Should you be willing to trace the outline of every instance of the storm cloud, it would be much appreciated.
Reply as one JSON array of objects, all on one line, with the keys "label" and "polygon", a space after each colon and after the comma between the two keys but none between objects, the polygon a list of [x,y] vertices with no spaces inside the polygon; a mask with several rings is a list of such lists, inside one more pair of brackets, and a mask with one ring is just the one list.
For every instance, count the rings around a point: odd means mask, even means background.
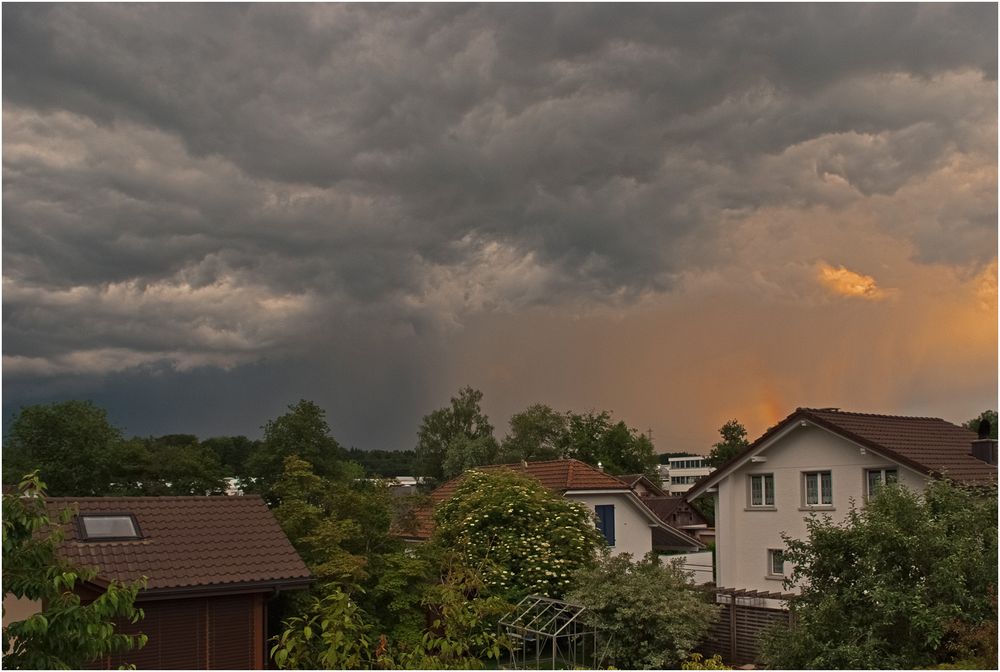
[{"label": "storm cloud", "polygon": [[[995,5],[181,5],[7,5],[3,6],[3,287],[5,416],[16,404],[82,394],[103,401],[131,431],[256,432],[257,425],[303,395],[329,408],[339,438],[366,447],[409,447],[420,415],[441,404],[460,383],[482,386],[503,414],[535,402],[609,404],[636,424],[665,427],[672,413],[565,391],[621,387],[586,354],[563,366],[536,365],[557,383],[525,388],[521,379],[491,378],[490,366],[533,346],[489,345],[478,324],[533,325],[537,310],[564,319],[632,319],[644,311],[689,316],[672,327],[682,334],[707,309],[702,292],[740,295],[780,323],[791,305],[841,315],[856,308],[833,302],[816,269],[840,269],[895,292],[877,306],[890,326],[937,309],[905,299],[943,273],[965,294],[996,274],[997,10]],[[914,404],[889,393],[857,400],[904,412]],[[995,280],[992,309],[992,370],[974,389],[996,389]],[[693,342],[672,335],[668,355],[683,361]],[[779,376],[780,358],[761,354],[762,370]],[[594,366],[575,383],[570,368]]]}]

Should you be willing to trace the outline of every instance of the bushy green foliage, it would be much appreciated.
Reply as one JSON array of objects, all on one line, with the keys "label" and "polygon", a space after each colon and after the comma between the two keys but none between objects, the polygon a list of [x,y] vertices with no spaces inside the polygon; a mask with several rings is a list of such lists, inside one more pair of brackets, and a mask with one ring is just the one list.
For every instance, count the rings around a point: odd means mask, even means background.
[{"label": "bushy green foliage", "polygon": [[15,483],[25,474],[37,470],[53,496],[100,496],[109,493],[119,461],[115,455],[123,440],[121,431],[110,423],[104,410],[87,401],[75,401],[29,406],[21,409],[12,422],[4,440],[4,483]]},{"label": "bushy green foliage", "polygon": [[[295,455],[285,458],[283,471],[272,489],[280,503],[272,511],[284,531],[321,584],[335,584],[349,592],[354,591],[368,576],[367,566],[372,555],[398,550],[399,543],[389,535],[391,516],[388,487],[385,483],[358,481],[337,481],[320,477],[315,473],[311,464]],[[329,587],[324,585],[321,590],[326,591]]]},{"label": "bushy green foliage", "polygon": [[989,409],[982,412],[980,415],[965,422],[963,426],[974,432],[978,432],[979,426],[982,420],[987,420],[990,424],[990,438],[994,439],[998,439],[998,411]]},{"label": "bushy green foliage", "polygon": [[704,657],[698,653],[692,653],[686,661],[682,663],[681,669],[688,670],[730,670],[734,668],[726,665],[720,655],[716,654],[709,658]]},{"label": "bushy green foliage", "polygon": [[561,453],[563,457],[574,458],[595,466],[600,463],[606,471],[613,474],[640,473],[656,476],[657,457],[651,440],[623,422],[613,422],[611,415],[607,410],[597,413],[592,411],[584,414],[569,413],[568,418],[568,427],[561,440]]},{"label": "bushy green foliage", "polygon": [[[145,645],[146,635],[131,636],[116,632],[116,622],[137,622],[144,615],[133,604],[143,582],[126,585],[114,582],[92,602],[84,605],[74,590],[80,584],[95,577],[95,570],[73,567],[57,554],[61,534],[46,512],[43,488],[35,473],[21,480],[17,492],[3,495],[3,594],[40,602],[45,609],[24,620],[7,624],[3,630],[3,667],[15,669],[78,669],[105,656]],[[67,522],[73,512],[64,511],[59,522]]]},{"label": "bushy green foliage", "polygon": [[570,586],[573,573],[592,562],[596,550],[606,543],[595,528],[593,513],[584,505],[550,492],[534,479],[505,470],[495,470],[488,472],[468,471],[452,498],[437,506],[433,543],[456,552],[466,566],[481,567],[487,589],[515,600],[529,593],[560,597]]},{"label": "bushy green foliage", "polygon": [[[996,489],[972,490],[937,480],[920,495],[898,485],[885,486],[861,509],[852,506],[843,524],[835,524],[826,516],[809,520],[806,540],[786,539],[786,559],[795,565],[789,583],[801,587],[801,596],[793,602],[795,625],[790,629],[775,629],[764,639],[763,654],[769,665],[788,668],[912,668],[950,662],[965,654],[956,647],[963,632],[996,624],[997,512]],[[991,650],[977,654],[996,660],[995,637]]]},{"label": "bushy green foliage", "polygon": [[392,640],[384,634],[377,635],[369,618],[349,596],[337,588],[323,598],[314,599],[303,616],[292,616],[284,622],[282,633],[275,638],[271,653],[276,665],[282,669],[475,669],[483,667],[483,660],[499,659],[505,648],[505,642],[496,632],[497,619],[511,607],[498,597],[481,595],[482,582],[474,572],[457,566],[449,569],[440,581],[429,586],[423,593],[422,606],[432,617],[429,626],[412,642]]},{"label": "bushy green foliage", "polygon": [[710,467],[718,467],[725,463],[748,447],[747,432],[743,425],[733,418],[727,422],[718,430],[722,440],[713,445],[706,462]]},{"label": "bushy green foliage", "polygon": [[350,464],[345,459],[345,452],[338,442],[330,435],[330,428],[326,420],[325,411],[312,401],[302,400],[288,407],[288,412],[266,423],[263,428],[265,437],[246,461],[246,471],[252,480],[248,486],[250,490],[261,493],[271,504],[276,503],[273,491],[274,484],[282,472],[284,460],[293,454],[309,463],[317,474],[322,477],[338,479],[360,474],[346,474],[344,470]]},{"label": "bushy green foliage", "polygon": [[629,554],[606,555],[595,565],[581,569],[573,577],[573,590],[566,596],[569,601],[587,607],[589,615],[600,629],[611,664],[620,669],[654,669],[675,668],[683,662],[706,634],[718,611],[690,581],[690,574],[681,568],[679,561],[664,563],[653,553],[634,563]]},{"label": "bushy green foliage", "polygon": [[423,417],[418,433],[418,442],[415,450],[418,469],[421,475],[437,479],[446,478],[462,473],[465,469],[495,462],[498,446],[493,434],[493,428],[480,406],[483,397],[483,393],[470,387],[461,388],[457,397],[452,397],[449,406],[434,411]]},{"label": "bushy green foliage", "polygon": [[568,414],[558,412],[545,404],[534,404],[523,411],[512,416],[509,422],[509,432],[502,442],[498,462],[507,463],[526,461],[537,461],[559,459],[562,455],[564,440],[568,426]]}]

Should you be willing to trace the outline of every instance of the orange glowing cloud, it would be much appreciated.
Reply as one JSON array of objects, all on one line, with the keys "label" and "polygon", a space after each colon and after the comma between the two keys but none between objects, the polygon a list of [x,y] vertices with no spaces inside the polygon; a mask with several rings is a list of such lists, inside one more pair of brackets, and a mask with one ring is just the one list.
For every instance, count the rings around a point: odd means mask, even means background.
[{"label": "orange glowing cloud", "polygon": [[877,283],[872,276],[860,274],[841,266],[835,268],[827,263],[820,263],[817,279],[828,289],[841,296],[862,298],[869,300],[880,300],[886,297],[886,292],[878,287]]}]

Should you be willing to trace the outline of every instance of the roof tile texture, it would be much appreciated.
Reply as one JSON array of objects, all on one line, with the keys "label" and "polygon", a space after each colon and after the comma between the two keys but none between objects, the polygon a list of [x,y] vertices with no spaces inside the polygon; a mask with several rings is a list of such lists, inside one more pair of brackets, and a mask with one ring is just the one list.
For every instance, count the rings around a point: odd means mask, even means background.
[{"label": "roof tile texture", "polygon": [[50,517],[67,508],[75,508],[82,514],[132,513],[137,521],[143,537],[139,540],[115,541],[80,540],[75,517],[63,526],[64,539],[59,551],[73,563],[98,568],[98,579],[128,581],[147,576],[147,590],[197,588],[247,583],[259,583],[310,578],[310,573],[261,498],[257,496],[214,497],[119,497],[97,498],[48,498]]},{"label": "roof tile texture", "polygon": [[938,418],[895,416],[846,412],[828,409],[800,409],[804,414],[834,426],[843,432],[860,438],[872,445],[885,448],[890,452],[932,471],[943,474],[958,481],[976,483],[996,481],[997,468],[971,456],[971,442],[977,438],[976,433]]}]

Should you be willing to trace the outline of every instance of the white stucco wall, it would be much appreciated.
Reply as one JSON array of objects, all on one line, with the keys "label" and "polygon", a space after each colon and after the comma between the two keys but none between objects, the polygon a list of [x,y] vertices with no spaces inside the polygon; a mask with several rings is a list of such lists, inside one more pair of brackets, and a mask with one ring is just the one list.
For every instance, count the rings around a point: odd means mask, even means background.
[{"label": "white stucco wall", "polygon": [[[806,537],[805,519],[810,515],[803,505],[803,472],[831,470],[833,507],[814,507],[815,511],[829,514],[837,523],[845,519],[851,498],[860,506],[864,501],[866,470],[874,468],[896,468],[901,483],[915,489],[922,489],[927,483],[926,477],[866,450],[863,455],[859,446],[823,429],[809,425],[805,427],[796,426],[760,453],[767,461],[762,463],[747,463],[721,481],[718,488],[716,516],[717,582],[719,586],[783,592],[782,580],[767,577],[768,549],[783,549],[782,531],[795,539]],[[773,510],[748,510],[749,475],[774,474],[775,504]],[[786,562],[786,575],[791,569]]]},{"label": "white stucco wall", "polygon": [[583,494],[568,492],[565,496],[570,499],[584,503],[593,511],[597,505],[611,504],[615,506],[615,546],[611,547],[612,554],[629,553],[636,559],[641,558],[652,550],[652,533],[648,518],[640,512],[634,503],[625,494]]},{"label": "white stucco wall", "polygon": [[702,551],[689,553],[668,555],[662,553],[659,558],[665,563],[680,560],[682,567],[685,571],[691,572],[692,583],[699,584],[709,583],[713,581],[713,557],[711,551]]}]

